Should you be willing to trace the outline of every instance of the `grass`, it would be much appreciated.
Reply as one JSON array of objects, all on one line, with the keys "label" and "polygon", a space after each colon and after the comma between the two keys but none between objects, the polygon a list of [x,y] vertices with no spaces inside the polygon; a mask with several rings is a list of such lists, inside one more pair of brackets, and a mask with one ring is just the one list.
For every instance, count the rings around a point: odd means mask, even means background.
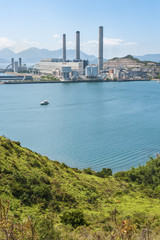
[{"label": "grass", "polygon": [[[150,221],[150,239],[159,239],[160,221],[160,213],[159,208],[160,204],[160,200],[159,196],[149,196],[144,190],[143,186],[126,178],[126,174],[128,177],[131,172],[103,178],[97,176],[93,171],[91,176],[84,171],[71,168],[56,161],[52,161],[41,155],[26,148],[22,148],[19,142],[12,141],[4,137],[0,137],[0,197],[1,201],[0,214],[8,206],[9,215],[4,219],[8,219],[9,223],[5,223],[8,230],[7,224],[16,224],[14,235],[15,239],[21,240],[22,239],[55,239],[112,239],[129,239],[141,239],[142,233],[148,229],[148,224]],[[0,239],[5,239],[5,234],[2,228],[2,223],[3,219],[2,214],[0,218]],[[24,225],[23,232],[17,227]],[[70,216],[70,222],[65,220],[66,216]],[[136,173],[140,174],[138,168]]]}]

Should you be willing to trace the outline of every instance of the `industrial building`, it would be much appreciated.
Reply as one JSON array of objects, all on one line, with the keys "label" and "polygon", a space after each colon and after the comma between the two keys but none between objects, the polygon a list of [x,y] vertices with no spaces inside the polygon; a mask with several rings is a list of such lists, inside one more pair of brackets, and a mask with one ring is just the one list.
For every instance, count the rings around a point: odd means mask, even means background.
[{"label": "industrial building", "polygon": [[[63,75],[64,69],[66,69],[65,71],[73,72],[77,72],[78,75],[83,75],[84,73],[84,61],[77,62],[71,61],[64,62],[63,60],[61,61],[56,61],[53,59],[48,59],[46,60],[42,59],[41,62],[38,63],[38,69],[41,74],[52,74],[54,76],[61,77]],[[69,69],[70,67],[70,70],[66,70]],[[65,79],[68,80],[68,79],[69,78]]]},{"label": "industrial building", "polygon": [[66,54],[66,34],[63,34],[62,37],[63,45],[62,43],[63,49],[63,57],[60,59],[56,58],[42,59],[38,64],[38,68],[37,66],[38,71],[42,74],[51,74],[56,77],[63,80],[75,80],[80,78],[84,78],[84,74],[87,78],[98,78],[98,73],[100,74],[103,70],[103,28],[101,25],[99,28],[99,38],[98,59],[98,66],[96,65],[92,66],[88,66],[88,60],[81,60],[80,55],[80,33],[78,30],[76,33],[76,55],[74,60],[73,61],[65,60],[67,59]]},{"label": "industrial building", "polygon": [[68,80],[73,79],[80,78],[80,76],[84,75],[85,71],[85,67],[88,65],[88,61],[86,60],[81,60],[80,57],[80,33],[78,30],[76,33],[76,55],[74,60],[72,61],[66,60],[66,34],[63,34],[62,38],[63,42],[63,58],[61,59],[54,58],[46,59],[41,59],[41,60],[38,64],[38,69],[41,74],[51,74],[54,76],[64,80]]},{"label": "industrial building", "polygon": [[98,66],[94,65],[92,66],[87,66],[85,69],[85,74],[86,78],[94,78],[94,79],[98,77]]},{"label": "industrial building", "polygon": [[18,61],[14,61],[14,58],[11,58],[11,64],[8,66],[11,66],[12,71],[15,72],[23,72],[27,71],[27,69],[26,64],[23,64],[22,66],[22,58],[18,58],[20,59]]}]

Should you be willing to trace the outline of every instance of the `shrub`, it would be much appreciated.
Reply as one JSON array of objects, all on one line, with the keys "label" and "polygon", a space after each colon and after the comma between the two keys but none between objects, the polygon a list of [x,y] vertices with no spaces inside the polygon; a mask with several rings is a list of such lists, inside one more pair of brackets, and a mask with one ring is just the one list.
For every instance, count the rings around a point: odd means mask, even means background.
[{"label": "shrub", "polygon": [[61,164],[62,169],[68,168],[68,166],[64,163]]},{"label": "shrub", "polygon": [[86,223],[85,219],[84,218],[83,212],[81,210],[77,209],[75,210],[73,210],[64,212],[62,216],[61,217],[61,222],[67,225],[68,224],[72,225],[72,227],[77,228],[79,226],[85,225]]},{"label": "shrub", "polygon": [[86,174],[93,175],[96,173],[90,168],[86,168],[88,169],[83,169],[83,170]]},{"label": "shrub", "polygon": [[110,176],[112,176],[112,170],[109,168],[103,168],[101,171],[96,173],[96,176],[104,178]]},{"label": "shrub", "polygon": [[148,218],[146,214],[143,212],[134,212],[133,216],[132,217],[132,221],[135,225],[136,223],[137,228],[139,228],[140,229],[146,221],[147,217]]},{"label": "shrub", "polygon": [[76,203],[76,201],[75,197],[69,194],[62,190],[58,189],[54,190],[52,190],[52,195],[53,199],[56,199],[54,200],[59,201],[67,203]]},{"label": "shrub", "polygon": [[60,236],[59,232],[54,229],[54,227],[53,216],[49,215],[46,216],[38,219],[36,227],[37,229],[38,235],[40,240],[57,240],[61,239]]},{"label": "shrub", "polygon": [[19,146],[21,146],[21,143],[18,141],[14,141],[12,142]]}]

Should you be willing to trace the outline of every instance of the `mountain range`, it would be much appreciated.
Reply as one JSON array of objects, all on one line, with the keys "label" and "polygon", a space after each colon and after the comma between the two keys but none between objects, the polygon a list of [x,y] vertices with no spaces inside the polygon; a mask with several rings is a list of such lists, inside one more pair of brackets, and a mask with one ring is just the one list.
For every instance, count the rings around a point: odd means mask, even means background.
[{"label": "mountain range", "polygon": [[[51,51],[47,49],[40,49],[33,47],[26,50],[24,50],[18,53],[15,53],[11,50],[7,48],[0,50],[0,62],[6,63],[4,62],[10,62],[10,59],[13,58],[16,60],[21,57],[23,62],[28,63],[36,63],[40,61],[40,59],[45,58],[62,58],[62,49]],[[87,59],[91,62],[93,61],[97,62],[97,57],[93,55],[89,55],[81,51],[81,53],[80,54],[82,59]],[[69,49],[66,51],[67,59],[73,60],[74,58],[75,60],[76,53],[74,49]]]},{"label": "mountain range", "polygon": [[[53,51],[46,49],[41,49],[33,47],[22,51],[18,53],[13,52],[13,51],[7,48],[0,50],[0,63],[10,63],[10,59],[13,58],[18,61],[18,58],[21,57],[23,62],[26,63],[36,63],[40,61],[40,59],[45,58],[62,58],[62,49],[55,50]],[[147,55],[139,56],[133,56],[135,57],[142,61],[151,61],[160,62],[160,54],[145,54]],[[97,57],[93,55],[89,55],[81,51],[81,59],[88,59],[91,65],[92,64],[97,64],[98,60],[98,58]],[[73,49],[68,49],[66,53],[68,59],[72,60],[75,59],[75,50]],[[105,62],[108,59],[104,59]]]},{"label": "mountain range", "polygon": [[145,54],[147,55],[139,56],[135,56],[133,57],[137,58],[142,61],[149,61],[160,62],[160,54]]}]

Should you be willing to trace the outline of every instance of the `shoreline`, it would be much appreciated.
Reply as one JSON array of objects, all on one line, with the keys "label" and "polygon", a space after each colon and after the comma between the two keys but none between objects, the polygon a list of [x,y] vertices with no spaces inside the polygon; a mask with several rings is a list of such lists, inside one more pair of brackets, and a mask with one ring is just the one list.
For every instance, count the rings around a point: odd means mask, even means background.
[{"label": "shoreline", "polygon": [[0,82],[0,84],[38,84],[53,83],[87,83],[85,82],[89,83],[92,82],[90,83],[97,82],[95,83],[102,82],[115,82],[113,83],[118,82],[116,83],[121,82],[140,82],[153,81],[151,80],[145,79],[147,80],[123,80],[117,81],[109,80],[105,81],[107,80],[82,80],[72,81],[68,80],[64,81],[20,81],[12,82],[14,81],[6,82]]}]

